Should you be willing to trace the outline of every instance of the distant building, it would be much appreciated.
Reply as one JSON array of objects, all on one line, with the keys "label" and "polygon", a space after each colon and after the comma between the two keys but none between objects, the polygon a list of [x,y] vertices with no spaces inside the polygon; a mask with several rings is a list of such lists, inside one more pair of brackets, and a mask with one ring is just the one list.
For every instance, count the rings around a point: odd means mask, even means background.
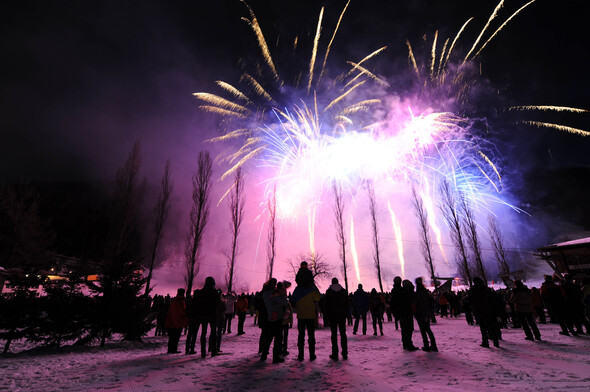
[{"label": "distant building", "polygon": [[560,274],[567,273],[575,277],[590,277],[590,237],[558,243],[538,248],[538,257],[546,261],[551,268],[556,272]]}]

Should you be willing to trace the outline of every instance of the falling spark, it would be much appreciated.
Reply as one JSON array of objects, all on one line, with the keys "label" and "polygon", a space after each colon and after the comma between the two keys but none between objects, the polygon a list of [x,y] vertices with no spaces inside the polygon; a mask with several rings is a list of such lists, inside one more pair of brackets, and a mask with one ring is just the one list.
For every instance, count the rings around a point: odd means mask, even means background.
[{"label": "falling spark", "polygon": [[407,39],[406,43],[408,47],[408,55],[414,69],[418,78],[420,78],[420,74],[416,61],[410,42]]},{"label": "falling spark", "polygon": [[321,29],[321,24],[323,16],[324,8],[322,6],[318,20],[317,29],[314,41],[314,44],[311,57],[309,69],[309,79],[307,91],[309,92],[311,88],[314,73],[314,69],[316,58]]},{"label": "falling spark", "polygon": [[437,30],[434,37],[433,42],[431,53],[431,58],[430,73],[431,79],[434,78],[434,71],[436,60],[436,48],[438,36],[438,30]]},{"label": "falling spark", "polygon": [[552,128],[558,130],[582,136],[590,136],[590,132],[576,128],[571,127],[552,123],[532,121],[523,121],[522,123],[529,125],[540,127]]},{"label": "falling spark", "polygon": [[388,199],[388,206],[392,221],[393,228],[397,247],[397,252],[400,265],[401,273],[401,277],[405,279],[405,261],[403,251],[403,243],[401,225],[394,212]]},{"label": "falling spark", "polygon": [[351,215],[351,226],[350,224],[351,230],[351,251],[353,258],[353,262],[357,278],[357,280],[360,284],[361,279],[360,278],[359,260],[356,247],[356,243],[354,231],[354,225],[353,218]]},{"label": "falling spark", "polygon": [[532,0],[520,8],[501,25],[493,34],[484,44],[474,56],[475,57],[476,57],[480,54],[490,41],[492,41],[495,36],[515,17],[523,10],[531,4],[535,2],[537,0]]},{"label": "falling spark", "polygon": [[325,70],[326,65],[327,61],[331,48],[332,44],[334,40],[340,25],[343,17],[350,3],[350,0],[349,0],[345,6],[339,18],[333,34],[327,47],[323,62],[321,71],[320,75],[318,79],[318,83],[320,82]]},{"label": "falling spark", "polygon": [[470,50],[465,57],[463,61],[463,64],[467,61],[471,53],[474,51],[482,37],[492,21],[495,19],[498,14],[499,10],[503,7],[504,1],[505,0],[501,0],[498,4],[489,18],[486,24],[474,42]]},{"label": "falling spark", "polygon": [[551,111],[562,112],[584,113],[588,112],[588,110],[576,108],[560,106],[542,105],[537,106],[533,105],[527,106],[514,106],[509,108],[509,110],[519,110],[517,111],[532,110]]},{"label": "falling spark", "polygon": [[489,159],[487,155],[485,155],[482,151],[478,151],[479,155],[483,157],[484,159],[488,164],[488,165],[492,167],[498,178],[500,183],[501,186],[502,184],[502,179],[500,174],[493,162]]},{"label": "falling spark", "polygon": [[257,19],[254,13],[248,4],[243,0],[242,3],[245,4],[247,8],[252,19],[242,18],[242,20],[246,21],[250,26],[253,30],[258,40],[259,46],[262,52],[263,56],[270,68],[276,81],[279,79],[279,76],[276,69],[269,50],[265,39]]}]

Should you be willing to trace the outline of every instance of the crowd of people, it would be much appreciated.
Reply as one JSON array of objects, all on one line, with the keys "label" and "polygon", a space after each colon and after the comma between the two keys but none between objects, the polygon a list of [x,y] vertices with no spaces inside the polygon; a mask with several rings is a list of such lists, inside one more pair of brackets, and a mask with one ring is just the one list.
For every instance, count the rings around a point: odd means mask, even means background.
[{"label": "crowd of people", "polygon": [[561,278],[557,275],[547,276],[540,288],[529,288],[520,280],[515,281],[512,289],[493,290],[479,277],[473,278],[473,285],[467,290],[458,291],[435,289],[433,293],[425,286],[422,278],[416,278],[414,282],[395,276],[391,293],[379,293],[375,288],[368,292],[359,284],[357,290],[349,294],[335,277],[324,294],[320,293],[306,262],[302,262],[296,277],[296,287],[290,295],[286,292],[292,283],[272,278],[264,284],[261,291],[251,294],[222,293],[215,285],[214,277],[207,277],[204,286],[185,298],[185,290],[180,288],[174,298],[158,296],[154,298],[153,307],[157,315],[156,336],[168,334],[168,354],[180,353],[178,347],[182,330],[186,331],[185,355],[196,354],[197,333],[201,329],[200,352],[202,358],[218,355],[221,351],[222,334],[232,334],[232,318],[238,317],[237,335],[244,334],[244,322],[249,312],[260,329],[258,353],[261,361],[266,361],[272,349],[272,363],[281,363],[288,354],[289,331],[297,317],[297,360],[304,361],[307,335],[308,360],[316,360],[315,330],[320,326],[320,319],[331,331],[331,360],[348,359],[347,326],[352,326],[353,334],[367,334],[367,314],[371,317],[374,336],[383,336],[384,316],[401,331],[402,349],[408,351],[420,350],[413,344],[414,319],[418,327],[423,344],[421,349],[426,352],[438,352],[438,346],[430,325],[437,322],[437,318],[457,317],[463,313],[468,325],[478,325],[481,331],[481,347],[500,346],[503,328],[523,328],[526,340],[541,341],[541,335],[536,323],[547,323],[546,313],[550,322],[558,324],[562,335],[574,335],[590,333],[588,313],[590,305],[590,281],[576,282],[567,275]]}]

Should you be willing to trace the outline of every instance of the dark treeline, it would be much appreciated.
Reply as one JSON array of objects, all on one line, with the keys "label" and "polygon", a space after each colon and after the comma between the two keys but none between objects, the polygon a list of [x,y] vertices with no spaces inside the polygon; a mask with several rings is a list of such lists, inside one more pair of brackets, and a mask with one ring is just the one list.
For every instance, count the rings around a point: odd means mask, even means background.
[{"label": "dark treeline", "polygon": [[4,352],[8,351],[12,340],[23,339],[58,346],[67,341],[83,344],[98,341],[103,345],[114,334],[121,334],[125,340],[140,340],[152,328],[155,316],[149,311],[149,291],[145,292],[144,264],[153,269],[153,260],[149,255],[157,243],[153,220],[149,214],[150,206],[144,201],[145,181],[138,176],[141,163],[139,143],[136,143],[123,166],[119,167],[113,182],[5,184],[0,187],[0,296],[0,339],[5,340]]}]

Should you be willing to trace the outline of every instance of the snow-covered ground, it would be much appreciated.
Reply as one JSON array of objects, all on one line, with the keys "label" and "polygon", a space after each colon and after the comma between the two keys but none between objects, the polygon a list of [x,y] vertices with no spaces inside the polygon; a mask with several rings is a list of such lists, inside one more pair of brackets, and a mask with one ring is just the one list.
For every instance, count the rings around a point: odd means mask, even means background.
[{"label": "snow-covered ground", "polygon": [[[311,363],[306,349],[306,361],[296,361],[296,328],[290,329],[289,354],[283,364],[271,364],[271,358],[261,363],[257,354],[259,331],[249,316],[246,322],[246,335],[236,336],[236,318],[232,335],[223,335],[221,356],[201,359],[199,355],[166,354],[166,338],[149,336],[144,344],[113,341],[105,347],[65,347],[58,349],[39,348],[25,351],[23,343],[14,343],[11,351],[16,353],[0,357],[0,390],[5,391],[295,391],[579,391],[590,391],[590,337],[586,335],[575,337],[560,336],[556,324],[540,325],[543,342],[525,341],[522,329],[504,329],[500,348],[481,349],[479,327],[467,325],[464,319],[443,319],[433,326],[439,349],[438,353],[402,351],[400,335],[392,323],[385,323],[385,336],[373,336],[371,325],[367,335],[352,335],[352,328],[348,326],[349,360],[334,362],[327,357],[331,352],[329,328],[316,330],[317,359]],[[421,347],[420,332],[414,331],[414,344]],[[184,351],[184,336],[179,347]]]}]

